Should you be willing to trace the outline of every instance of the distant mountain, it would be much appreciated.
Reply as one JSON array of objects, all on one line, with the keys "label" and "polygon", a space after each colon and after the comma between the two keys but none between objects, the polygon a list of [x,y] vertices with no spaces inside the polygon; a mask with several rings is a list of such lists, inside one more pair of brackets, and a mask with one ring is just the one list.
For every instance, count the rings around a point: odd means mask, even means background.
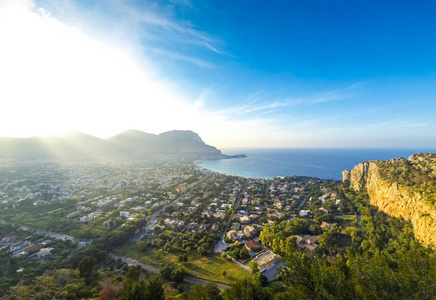
[{"label": "distant mountain", "polygon": [[136,130],[128,130],[107,139],[101,139],[94,136],[83,133],[77,132],[62,136],[35,137],[29,138],[0,138],[0,158],[19,159],[53,158],[70,159],[94,159],[105,160],[103,159],[147,158],[162,155],[170,155],[180,157],[196,159],[209,159],[230,158],[221,154],[221,151],[212,146],[206,145],[196,132],[188,131],[182,131],[176,130],[155,135]]}]

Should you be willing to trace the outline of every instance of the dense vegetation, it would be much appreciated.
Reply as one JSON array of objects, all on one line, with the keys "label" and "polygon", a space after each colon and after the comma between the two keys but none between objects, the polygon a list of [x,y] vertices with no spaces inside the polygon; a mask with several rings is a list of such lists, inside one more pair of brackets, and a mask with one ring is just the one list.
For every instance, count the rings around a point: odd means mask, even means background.
[{"label": "dense vegetation", "polygon": [[377,163],[381,177],[392,183],[396,183],[402,186],[407,187],[420,194],[428,201],[433,204],[435,204],[436,198],[436,154],[425,153],[423,154],[412,155],[408,160],[403,158],[383,161],[378,161]]},{"label": "dense vegetation", "polygon": [[277,248],[284,256],[287,268],[283,269],[281,277],[288,291],[275,295],[279,299],[432,299],[436,294],[436,288],[433,283],[436,279],[436,265],[435,254],[421,245],[414,237],[412,227],[403,221],[386,215],[368,204],[367,194],[357,194],[349,190],[341,190],[345,200],[352,202],[356,210],[362,216],[362,222],[346,228],[334,227],[320,236],[320,246],[315,256],[292,250],[292,247]]}]

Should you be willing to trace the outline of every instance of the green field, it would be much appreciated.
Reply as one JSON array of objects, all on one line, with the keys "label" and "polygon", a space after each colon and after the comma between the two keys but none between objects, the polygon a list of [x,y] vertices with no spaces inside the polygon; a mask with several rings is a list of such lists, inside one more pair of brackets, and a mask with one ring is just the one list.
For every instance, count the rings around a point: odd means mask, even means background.
[{"label": "green field", "polygon": [[[156,256],[152,251],[142,252],[138,251],[135,243],[129,242],[114,251],[117,255],[135,258],[139,261],[148,264],[159,267],[163,267],[169,264],[179,267],[182,267],[188,274],[211,281],[229,284],[238,279],[251,278],[251,274],[245,270],[233,263],[225,260],[215,253],[205,257],[200,255],[193,251],[188,255],[188,262],[179,262],[179,256],[185,253],[178,253],[178,254],[163,252],[161,256]],[[225,277],[221,276],[224,269],[227,273]]]},{"label": "green field", "polygon": [[356,222],[356,216],[340,216],[340,215],[336,217],[341,220],[337,224],[343,228],[349,227],[350,226]]}]

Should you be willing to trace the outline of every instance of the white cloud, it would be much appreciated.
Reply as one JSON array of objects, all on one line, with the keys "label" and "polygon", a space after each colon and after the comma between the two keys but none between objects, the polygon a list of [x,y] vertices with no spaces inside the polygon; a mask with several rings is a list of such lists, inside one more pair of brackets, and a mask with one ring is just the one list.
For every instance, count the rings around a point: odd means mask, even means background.
[{"label": "white cloud", "polygon": [[211,92],[207,90],[196,99],[192,100],[172,84],[158,77],[154,71],[154,65],[148,61],[142,62],[140,67],[126,52],[91,38],[75,27],[67,25],[53,18],[46,11],[43,15],[30,7],[31,2],[19,2],[23,5],[13,6],[3,3],[0,8],[0,38],[2,42],[0,49],[0,105],[2,113],[0,120],[0,136],[25,136],[60,133],[73,130],[83,131],[103,137],[109,136],[130,128],[156,133],[174,129],[189,129],[198,132],[207,142],[218,146],[244,143],[251,146],[258,141],[259,136],[266,137],[275,125],[270,120],[258,118],[247,120],[239,120],[230,116],[207,111],[205,97]]}]

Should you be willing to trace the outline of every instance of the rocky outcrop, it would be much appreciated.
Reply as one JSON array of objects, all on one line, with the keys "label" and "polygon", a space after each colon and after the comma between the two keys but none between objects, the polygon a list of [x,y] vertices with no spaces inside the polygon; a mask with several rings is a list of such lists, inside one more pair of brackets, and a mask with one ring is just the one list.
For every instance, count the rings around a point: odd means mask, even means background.
[{"label": "rocky outcrop", "polygon": [[[416,171],[422,169],[423,165],[427,165],[425,168],[426,180],[434,180],[433,177],[427,177],[428,173],[436,169],[429,166],[427,157],[433,162],[436,161],[436,154],[413,155],[408,160],[404,160],[402,164],[398,164],[398,160],[384,161],[380,162],[376,161],[370,161],[361,163],[354,167],[351,171],[347,170],[343,172],[343,181],[350,181],[350,186],[357,191],[366,190],[370,197],[371,204],[377,207],[382,211],[396,217],[401,217],[411,222],[414,228],[415,237],[425,245],[436,249],[436,209],[434,203],[434,199],[430,199],[425,192],[417,190],[418,183],[414,182],[410,185],[401,180],[395,181],[391,177],[387,176],[387,172],[393,172],[398,165],[406,165]],[[430,187],[434,186],[434,182],[430,182]],[[421,184],[428,184],[428,181]]]}]

